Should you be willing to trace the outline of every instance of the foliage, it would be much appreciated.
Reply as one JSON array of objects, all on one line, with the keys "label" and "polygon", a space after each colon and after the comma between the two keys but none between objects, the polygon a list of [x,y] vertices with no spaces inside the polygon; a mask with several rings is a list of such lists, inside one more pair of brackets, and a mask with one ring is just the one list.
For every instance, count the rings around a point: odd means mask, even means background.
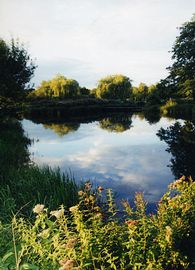
[{"label": "foliage", "polygon": [[179,92],[180,96],[188,99],[192,99],[195,100],[195,77],[192,79],[187,79],[184,83],[180,83],[179,86]]},{"label": "foliage", "polygon": [[174,100],[170,98],[167,102],[166,100],[166,103],[160,107],[160,110],[163,115],[166,115],[171,112],[169,111],[178,104],[174,101]]},{"label": "foliage", "polygon": [[12,39],[10,44],[7,44],[4,40],[0,39],[0,67],[1,65],[0,74],[0,96],[16,98],[19,98],[24,95],[24,91],[32,76],[36,67],[23,45],[13,39]]},{"label": "foliage", "polygon": [[131,116],[121,115],[117,115],[119,116],[115,116],[102,119],[99,123],[100,127],[101,128],[111,132],[123,132],[131,128],[132,121]]},{"label": "foliage", "polygon": [[77,81],[72,79],[69,79],[61,75],[57,75],[57,76],[52,79],[53,80],[46,81],[42,81],[41,85],[36,90],[31,92],[29,95],[30,98],[42,97],[43,98],[51,98],[55,97],[64,98],[72,98],[78,96],[80,93],[80,89],[79,85]]},{"label": "foliage", "polygon": [[81,87],[80,90],[80,94],[83,95],[88,95],[86,96],[90,95],[90,90],[85,87]]},{"label": "foliage", "polygon": [[114,99],[119,99],[123,100],[129,97],[130,97],[131,91],[131,81],[128,77],[121,75],[111,75],[113,76],[108,76],[100,80],[98,84],[97,88],[95,92],[97,97],[99,98]]},{"label": "foliage", "polygon": [[32,223],[28,220],[24,218],[14,217],[12,224],[12,232],[15,238],[17,246],[20,247],[17,254],[22,254],[20,261],[21,265],[25,263],[42,270],[51,269],[71,270],[72,269],[95,269],[162,270],[164,269],[171,270],[194,269],[195,261],[194,257],[195,245],[195,203],[194,199],[195,195],[195,182],[190,178],[183,177],[169,185],[169,191],[162,198],[159,203],[157,214],[146,215],[146,204],[141,193],[137,193],[135,197],[135,206],[133,209],[127,201],[123,201],[124,211],[123,220],[119,220],[113,198],[111,190],[107,190],[107,200],[103,202],[102,191],[102,187],[98,187],[97,190],[92,190],[90,182],[85,183],[84,190],[79,190],[80,202],[69,209],[69,214],[62,205],[58,210],[50,211],[41,204],[36,205],[33,210],[37,218]]},{"label": "foliage", "polygon": [[148,97],[149,90],[148,86],[144,83],[140,83],[138,87],[133,87],[132,92],[132,97],[134,101],[146,101],[147,95]]},{"label": "foliage", "polygon": [[195,16],[193,16],[191,20],[183,24],[179,29],[180,32],[178,37],[177,37],[172,49],[172,54],[173,52],[172,58],[174,61],[171,67],[168,68],[170,73],[166,80],[168,81],[168,87],[173,93],[177,93],[178,97],[185,97],[189,98],[189,97],[194,99],[195,95],[195,87],[194,83],[195,77]]},{"label": "foliage", "polygon": [[177,122],[173,125],[169,127],[166,129],[161,128],[157,134],[161,140],[165,141],[168,145],[167,151],[172,155],[170,162],[170,166],[175,177],[179,177],[182,175],[190,176],[195,177],[195,161],[194,163],[195,157],[195,124],[189,121],[185,121],[184,124]]},{"label": "foliage", "polygon": [[180,32],[179,36],[177,37],[174,45],[172,49],[173,55],[172,57],[174,61],[173,65],[169,68],[171,77],[173,77],[176,82],[178,83],[182,83],[188,80],[194,79],[195,75],[195,17],[194,15],[190,21],[185,23],[179,28]]}]

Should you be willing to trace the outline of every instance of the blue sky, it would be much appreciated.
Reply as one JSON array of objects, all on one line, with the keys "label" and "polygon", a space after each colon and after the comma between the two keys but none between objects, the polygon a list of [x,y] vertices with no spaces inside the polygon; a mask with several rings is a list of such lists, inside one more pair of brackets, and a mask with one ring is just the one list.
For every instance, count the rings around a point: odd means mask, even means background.
[{"label": "blue sky", "polygon": [[190,19],[195,10],[195,0],[40,0],[0,0],[0,16],[1,20],[0,29],[0,37],[8,40],[12,37],[18,37],[26,46],[32,57],[36,59],[37,69],[34,77],[32,81],[37,85],[41,80],[49,79],[56,74],[60,73],[68,77],[77,79],[81,86],[94,87],[99,79],[104,76],[111,74],[121,73],[129,77],[133,80],[133,84],[136,85],[140,82],[145,82],[149,84],[155,83],[167,75],[166,67],[171,64],[171,55],[169,52],[179,32],[176,28],[186,21]]}]

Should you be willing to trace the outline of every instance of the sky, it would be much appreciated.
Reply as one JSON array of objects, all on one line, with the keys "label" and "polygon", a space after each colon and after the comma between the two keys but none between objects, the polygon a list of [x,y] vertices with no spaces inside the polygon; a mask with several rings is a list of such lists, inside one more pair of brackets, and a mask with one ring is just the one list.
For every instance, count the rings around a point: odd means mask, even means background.
[{"label": "sky", "polygon": [[195,0],[0,0],[0,37],[8,41],[12,38],[17,38],[26,45],[25,46],[33,59],[38,66],[32,81],[37,86],[41,81],[50,79],[57,74],[61,74],[69,78],[76,79],[81,86],[93,88],[97,85],[98,80],[105,76],[115,74],[122,74],[127,76],[133,81],[133,85],[138,85],[141,81],[150,84],[155,83],[168,75],[166,68],[171,65],[171,55],[170,51],[177,35],[179,34],[178,26],[190,19],[195,11]]}]

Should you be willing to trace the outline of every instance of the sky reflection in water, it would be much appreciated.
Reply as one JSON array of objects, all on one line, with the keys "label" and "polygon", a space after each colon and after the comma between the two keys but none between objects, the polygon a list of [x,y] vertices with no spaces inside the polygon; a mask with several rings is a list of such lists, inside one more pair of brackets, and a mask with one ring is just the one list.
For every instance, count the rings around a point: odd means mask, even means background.
[{"label": "sky reflection in water", "polygon": [[59,167],[64,171],[71,170],[77,180],[84,179],[91,179],[97,184],[112,188],[117,194],[119,198],[131,199],[136,191],[143,191],[146,199],[150,202],[156,202],[166,190],[168,185],[174,178],[170,169],[166,166],[169,164],[170,154],[165,151],[167,147],[165,143],[159,140],[156,134],[160,127],[166,128],[176,121],[163,118],[156,124],[151,125],[145,120],[135,115],[132,118],[132,127],[128,130],[121,133],[109,132],[100,128],[99,122],[95,122],[88,124],[81,124],[77,130],[60,137],[54,131],[48,128],[46,130],[42,124],[35,124],[28,120],[23,120],[23,126],[25,131],[34,142],[29,149],[32,154],[32,158],[38,165],[46,164],[55,167]]}]

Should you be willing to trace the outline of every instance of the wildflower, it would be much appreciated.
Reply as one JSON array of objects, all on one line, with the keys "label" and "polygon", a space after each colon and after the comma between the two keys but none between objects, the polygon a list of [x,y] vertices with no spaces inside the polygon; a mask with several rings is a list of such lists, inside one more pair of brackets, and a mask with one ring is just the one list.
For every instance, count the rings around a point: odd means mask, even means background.
[{"label": "wildflower", "polygon": [[79,196],[83,196],[84,194],[84,193],[81,189],[78,193]]},{"label": "wildflower", "polygon": [[50,213],[51,215],[56,217],[56,219],[58,219],[64,215],[64,209],[62,208],[59,210],[51,211]]},{"label": "wildflower", "polygon": [[170,242],[172,234],[172,230],[170,226],[166,226],[166,233],[165,237],[167,242]]},{"label": "wildflower", "polygon": [[43,212],[45,206],[42,204],[38,204],[33,208],[33,212],[37,214],[41,214],[39,213]]},{"label": "wildflower", "polygon": [[48,238],[50,233],[50,229],[49,228],[44,230],[40,233],[39,234],[38,236],[42,237],[44,239]]},{"label": "wildflower", "polygon": [[78,206],[76,205],[77,206],[73,206],[69,208],[69,211],[73,213],[74,212],[78,210]]},{"label": "wildflower", "polygon": [[93,202],[95,199],[96,198],[92,195],[90,195],[89,198],[89,200]]},{"label": "wildflower", "polygon": [[102,214],[100,213],[96,213],[93,218],[96,220],[101,219],[102,218]]},{"label": "wildflower", "polygon": [[94,210],[98,212],[102,209],[98,206],[95,206],[94,209]]},{"label": "wildflower", "polygon": [[129,204],[127,200],[124,200],[123,199],[122,204],[125,208],[129,207]]},{"label": "wildflower", "polygon": [[90,190],[91,188],[91,184],[92,183],[89,182],[85,183],[85,188],[86,190]]},{"label": "wildflower", "polygon": [[97,188],[100,193],[105,189],[101,186],[100,186]]},{"label": "wildflower", "polygon": [[71,238],[71,240],[70,238],[65,246],[66,248],[71,249],[73,248],[77,241],[77,239],[75,238]]},{"label": "wildflower", "polygon": [[138,223],[138,221],[137,220],[133,220],[131,219],[124,222],[129,226],[127,227],[132,227]]},{"label": "wildflower", "polygon": [[177,180],[170,184],[169,187],[171,189],[176,189],[182,184],[185,182],[190,182],[193,180],[189,177],[187,180],[185,176],[183,176],[181,177]]},{"label": "wildflower", "polygon": [[69,260],[65,260],[67,261],[62,265],[63,266],[58,269],[60,270],[71,270],[74,264],[74,260],[70,259]]}]

